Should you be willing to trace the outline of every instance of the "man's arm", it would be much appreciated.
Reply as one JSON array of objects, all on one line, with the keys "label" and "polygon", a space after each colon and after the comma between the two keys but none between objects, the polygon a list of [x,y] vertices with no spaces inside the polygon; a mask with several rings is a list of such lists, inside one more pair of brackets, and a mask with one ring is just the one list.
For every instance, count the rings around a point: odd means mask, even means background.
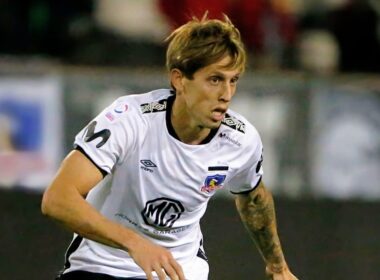
[{"label": "man's arm", "polygon": [[288,280],[298,279],[290,272],[284,257],[277,231],[275,212],[273,199],[271,194],[264,186],[262,182],[256,188],[256,189],[247,194],[237,194],[235,200],[237,209],[244,224],[254,241],[266,263],[266,272],[269,278],[269,279]]},{"label": "man's arm", "polygon": [[64,160],[56,176],[51,184],[44,193],[41,206],[42,213],[61,223],[66,227],[84,237],[110,246],[128,251],[135,261],[145,272],[149,280],[153,280],[152,272],[155,271],[159,276],[160,280],[166,280],[163,268],[170,279],[184,280],[182,269],[174,259],[169,251],[152,243],[132,230],[121,225],[106,218],[86,201],[83,197],[104,178],[96,166],[79,151],[73,151]]}]

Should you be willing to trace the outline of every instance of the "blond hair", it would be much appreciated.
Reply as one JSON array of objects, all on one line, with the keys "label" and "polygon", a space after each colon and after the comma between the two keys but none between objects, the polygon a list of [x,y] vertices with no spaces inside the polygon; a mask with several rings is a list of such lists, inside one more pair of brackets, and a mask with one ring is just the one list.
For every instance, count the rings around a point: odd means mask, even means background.
[{"label": "blond hair", "polygon": [[224,15],[224,21],[215,19],[207,19],[207,12],[201,19],[195,18],[173,31],[170,36],[165,40],[169,42],[166,54],[166,66],[168,71],[175,69],[179,69],[187,78],[192,79],[195,72],[200,69],[218,61],[228,55],[232,58],[230,63],[225,68],[239,69],[242,73],[245,69],[246,57],[246,52],[238,30],[232,23],[226,15]]}]

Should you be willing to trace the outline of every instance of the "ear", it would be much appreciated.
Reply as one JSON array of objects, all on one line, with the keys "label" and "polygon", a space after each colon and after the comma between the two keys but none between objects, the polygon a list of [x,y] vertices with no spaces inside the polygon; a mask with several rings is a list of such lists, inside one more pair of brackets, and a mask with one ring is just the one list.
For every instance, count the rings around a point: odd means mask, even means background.
[{"label": "ear", "polygon": [[182,72],[179,69],[175,68],[170,71],[170,81],[172,86],[176,91],[178,93],[182,91],[183,87],[183,80],[184,76]]}]

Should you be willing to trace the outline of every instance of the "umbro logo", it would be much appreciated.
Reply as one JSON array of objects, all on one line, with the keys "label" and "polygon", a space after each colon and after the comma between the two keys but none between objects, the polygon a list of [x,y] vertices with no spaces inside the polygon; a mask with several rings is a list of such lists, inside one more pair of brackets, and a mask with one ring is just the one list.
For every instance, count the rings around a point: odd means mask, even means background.
[{"label": "umbro logo", "polygon": [[151,167],[158,167],[150,160],[140,160],[140,163],[144,166],[148,168]]},{"label": "umbro logo", "polygon": [[145,171],[147,171],[153,173],[153,170],[150,168],[155,168],[158,166],[150,160],[140,160],[140,163],[143,164],[139,167]]}]

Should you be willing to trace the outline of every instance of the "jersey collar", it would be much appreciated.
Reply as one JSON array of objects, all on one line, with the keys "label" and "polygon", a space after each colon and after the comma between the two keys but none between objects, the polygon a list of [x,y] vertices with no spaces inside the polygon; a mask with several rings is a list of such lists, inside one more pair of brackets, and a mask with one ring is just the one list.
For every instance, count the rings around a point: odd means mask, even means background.
[{"label": "jersey collar", "polygon": [[[172,125],[171,120],[171,116],[172,106],[173,106],[176,95],[174,94],[172,95],[170,95],[167,100],[166,111],[166,123],[169,134],[173,137],[179,141],[181,141],[175,131]],[[200,144],[200,145],[209,143],[217,133],[218,129],[218,128],[214,129],[211,129],[210,133],[209,134]]]}]

